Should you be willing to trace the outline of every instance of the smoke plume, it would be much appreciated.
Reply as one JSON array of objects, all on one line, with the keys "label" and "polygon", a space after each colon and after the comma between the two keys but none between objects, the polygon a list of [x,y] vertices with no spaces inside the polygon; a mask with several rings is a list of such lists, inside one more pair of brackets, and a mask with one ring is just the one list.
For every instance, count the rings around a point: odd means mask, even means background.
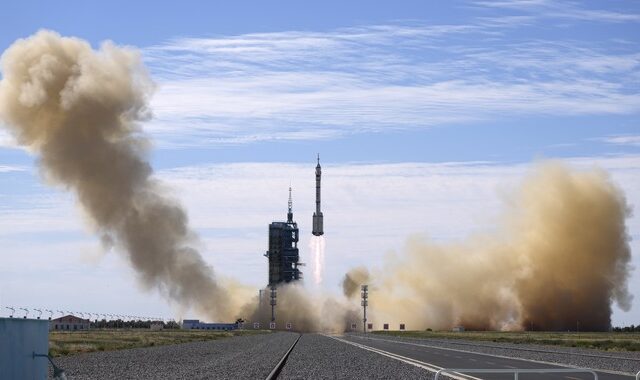
[{"label": "smoke plume", "polygon": [[[436,244],[417,237],[409,239],[404,253],[389,256],[382,269],[355,268],[344,277],[343,290],[349,301],[320,296],[313,299],[298,283],[279,287],[277,314],[280,329],[285,321],[292,322],[298,331],[343,330],[347,322],[358,320],[359,305],[353,304],[361,283],[370,282],[370,320],[379,323],[405,323],[412,329],[434,328],[443,329],[460,323],[469,328],[559,330],[574,329],[578,323],[583,330],[605,330],[609,327],[613,302],[628,310],[632,298],[627,289],[631,257],[624,219],[631,214],[622,193],[602,171],[574,172],[558,164],[544,164],[526,180],[495,234],[478,235],[456,244]],[[101,241],[124,253],[146,287],[156,289],[183,308],[190,308],[212,319],[227,320],[240,316],[267,324],[271,318],[267,295],[262,302],[242,302],[249,298],[240,284],[217,277],[195,248],[198,239],[188,226],[188,217],[178,202],[165,194],[146,159],[147,140],[137,124],[151,117],[147,105],[154,88],[136,51],[106,43],[97,51],[84,41],[43,30],[30,38],[19,40],[3,53],[0,89],[0,116],[18,142],[36,155],[45,180],[73,191]]]},{"label": "smoke plume", "polygon": [[144,154],[148,144],[137,123],[151,117],[147,104],[154,88],[136,51],[106,42],[96,52],[85,40],[66,38],[49,31],[41,31],[31,37],[17,41],[2,54],[2,80],[0,84],[0,115],[19,143],[37,155],[42,173],[47,181],[74,191],[80,204],[105,244],[113,244],[123,251],[145,285],[159,290],[182,307],[191,308],[212,318],[227,319],[234,318],[231,297],[194,247],[196,238],[189,228],[187,215],[178,202],[163,193]]},{"label": "smoke plume", "polygon": [[[410,329],[436,328],[445,330],[459,323],[470,329],[504,329],[572,330],[607,330],[611,323],[612,303],[616,303],[624,310],[629,310],[632,297],[627,290],[631,258],[625,220],[631,214],[623,195],[603,171],[575,172],[557,163],[547,163],[539,166],[523,184],[518,196],[514,198],[502,224],[495,233],[475,236],[457,244],[436,244],[419,237],[410,238],[403,253],[390,255],[381,269],[372,271],[370,293],[371,320],[379,323],[406,323]],[[346,275],[343,286],[345,295],[353,295],[357,290],[357,286],[367,280],[366,271],[357,267]]]},{"label": "smoke plume", "polygon": [[[299,283],[290,283],[277,286],[277,296],[276,317],[278,329],[284,329],[287,322],[292,324],[292,328],[297,331],[308,332],[342,332],[346,330],[350,322],[359,320],[359,308],[345,301],[330,296],[319,294],[313,295]],[[262,328],[268,326],[271,320],[270,290],[265,288],[261,302],[256,298],[244,307],[241,314],[247,316],[249,323],[259,322]]]},{"label": "smoke plume", "polygon": [[343,294],[348,298],[353,298],[359,294],[360,286],[363,284],[368,284],[370,276],[367,268],[362,266],[351,269],[344,277],[342,284]]}]

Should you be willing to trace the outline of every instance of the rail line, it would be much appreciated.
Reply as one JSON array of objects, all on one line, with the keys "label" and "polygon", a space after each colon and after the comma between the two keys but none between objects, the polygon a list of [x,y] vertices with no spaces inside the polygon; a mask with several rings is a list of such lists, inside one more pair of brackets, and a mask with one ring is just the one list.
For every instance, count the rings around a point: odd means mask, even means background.
[{"label": "rail line", "polygon": [[289,356],[300,339],[302,335],[303,334],[298,334],[298,337],[296,339],[287,351],[273,369],[266,378],[265,380],[273,380],[277,379]]}]

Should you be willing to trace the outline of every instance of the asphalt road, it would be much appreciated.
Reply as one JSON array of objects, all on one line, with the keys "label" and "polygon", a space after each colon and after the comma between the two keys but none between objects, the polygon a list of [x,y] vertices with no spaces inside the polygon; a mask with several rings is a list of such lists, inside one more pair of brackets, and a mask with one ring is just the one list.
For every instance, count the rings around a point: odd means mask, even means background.
[{"label": "asphalt road", "polygon": [[[567,368],[559,365],[540,363],[527,360],[501,357],[487,354],[475,353],[464,350],[429,346],[430,345],[399,339],[386,339],[382,337],[348,335],[332,338],[340,341],[345,344],[351,344],[361,349],[375,352],[382,356],[393,357],[397,360],[428,368],[434,371],[440,368],[475,369],[545,369],[554,368],[558,369]],[[586,380],[594,378],[592,374],[577,373],[545,374],[519,374],[519,380],[545,379],[556,380]],[[598,380],[634,380],[633,376],[597,371]],[[513,379],[513,374],[468,373],[473,377],[492,380]]]}]

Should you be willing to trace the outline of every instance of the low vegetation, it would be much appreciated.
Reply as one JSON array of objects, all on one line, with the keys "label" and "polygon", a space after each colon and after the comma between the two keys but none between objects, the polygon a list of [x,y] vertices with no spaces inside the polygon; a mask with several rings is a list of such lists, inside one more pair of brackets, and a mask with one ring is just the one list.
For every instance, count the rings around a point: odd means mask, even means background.
[{"label": "low vegetation", "polygon": [[441,331],[375,331],[374,334],[422,338],[449,339],[460,339],[501,343],[525,344],[535,344],[595,349],[609,351],[640,351],[640,333],[630,332],[605,332],[583,333],[569,332],[565,333],[559,332],[498,332],[476,331],[455,332]]},{"label": "low vegetation", "polygon": [[104,351],[184,343],[213,340],[234,336],[255,334],[267,332],[263,330],[254,331],[250,330],[220,331],[170,329],[158,331],[153,331],[146,329],[94,329],[86,331],[53,331],[49,333],[49,353],[55,357],[87,352]]}]

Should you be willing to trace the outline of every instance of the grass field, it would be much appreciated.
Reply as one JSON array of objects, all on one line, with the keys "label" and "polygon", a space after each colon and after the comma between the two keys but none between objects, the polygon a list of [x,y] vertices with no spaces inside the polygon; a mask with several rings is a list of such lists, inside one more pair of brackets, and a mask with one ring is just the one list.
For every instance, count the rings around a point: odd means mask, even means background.
[{"label": "grass field", "polygon": [[95,329],[87,331],[74,331],[70,332],[56,331],[49,332],[49,353],[54,357],[94,351],[105,351],[183,343],[213,340],[241,335],[249,335],[263,333],[268,333],[268,331],[260,330],[256,331],[248,330],[224,331],[184,330],[171,330],[153,331],[146,329]]},{"label": "grass field", "polygon": [[640,333],[615,332],[591,333],[534,332],[483,332],[467,331],[463,332],[413,331],[375,331],[374,334],[407,337],[446,339],[460,339],[519,344],[523,343],[586,348],[613,351],[640,351]]}]

